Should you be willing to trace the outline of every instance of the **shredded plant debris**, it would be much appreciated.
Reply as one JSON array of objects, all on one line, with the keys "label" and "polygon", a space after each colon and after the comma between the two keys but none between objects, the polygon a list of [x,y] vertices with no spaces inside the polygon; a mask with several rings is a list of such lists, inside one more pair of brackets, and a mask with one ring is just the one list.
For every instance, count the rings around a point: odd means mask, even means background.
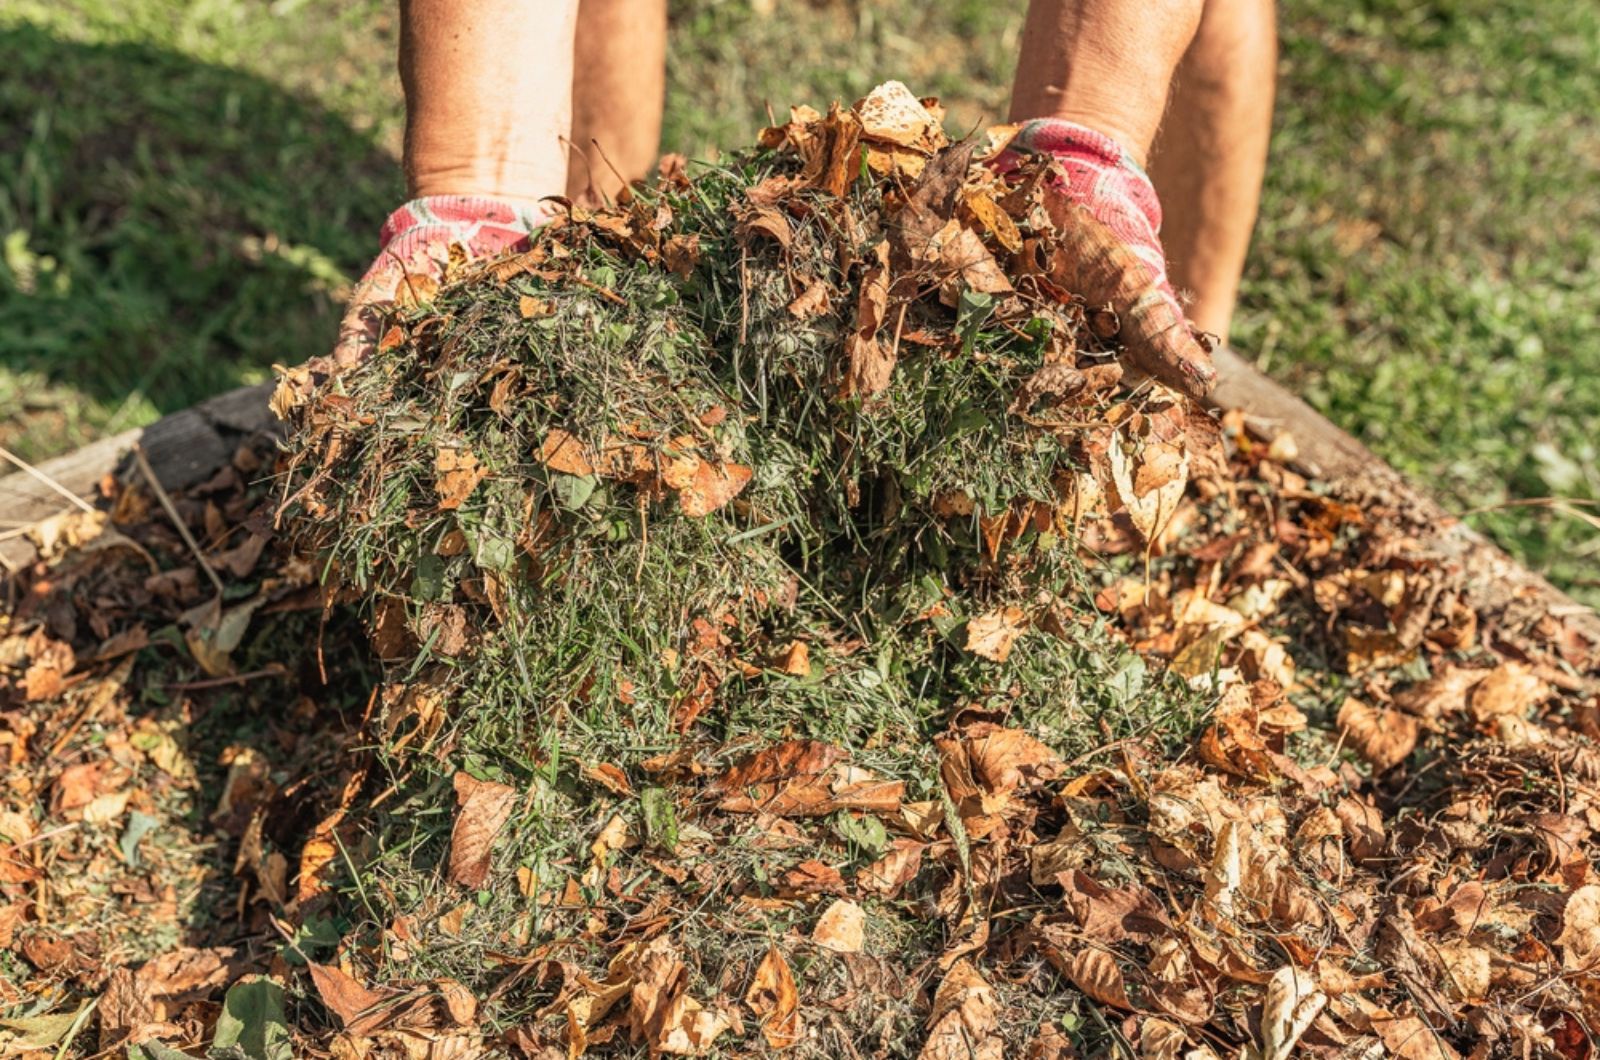
[{"label": "shredded plant debris", "polygon": [[366,363],[288,370],[274,399],[290,436],[255,439],[210,481],[169,499],[144,478],[106,479],[101,508],[38,527],[42,560],[14,578],[0,630],[0,745],[12,765],[0,817],[0,1046],[7,1054],[253,1057],[657,1056],[986,1057],[1586,1056],[1600,1000],[1598,650],[1566,617],[1480,610],[1448,562],[1421,549],[1405,513],[1352,502],[1306,474],[1290,436],[1204,407],[1134,370],[1113,307],[1086,303],[1065,283],[1099,238],[1056,193],[1047,160],[996,171],[1010,129],[952,144],[936,104],[889,83],[852,107],[798,108],[749,152],[691,172],[675,163],[613,210],[572,210],[505,259],[453,265],[442,285],[417,280]]}]

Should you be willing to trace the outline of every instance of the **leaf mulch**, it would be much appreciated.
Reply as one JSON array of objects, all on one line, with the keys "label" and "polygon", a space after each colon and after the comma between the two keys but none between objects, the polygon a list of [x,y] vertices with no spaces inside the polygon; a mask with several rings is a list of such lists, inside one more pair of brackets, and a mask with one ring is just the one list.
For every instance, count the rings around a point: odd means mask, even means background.
[{"label": "leaf mulch", "polygon": [[620,1055],[970,1057],[1588,1056],[1600,999],[1598,650],[1565,615],[1481,610],[1451,560],[1427,552],[1408,513],[1351,501],[1305,472],[1291,436],[1202,408],[1126,369],[1116,316],[1051,281],[1083,247],[1039,163],[1002,178],[982,163],[1008,132],[950,145],[933,104],[890,84],[851,108],[797,109],[753,151],[689,175],[674,165],[614,210],[570,213],[517,256],[453,271],[391,317],[371,362],[288,371],[277,398],[292,435],[252,439],[210,480],[168,499],[137,473],[105,479],[97,508],[29,528],[42,559],[11,577],[0,633],[0,1052],[14,1056],[417,1057]]}]

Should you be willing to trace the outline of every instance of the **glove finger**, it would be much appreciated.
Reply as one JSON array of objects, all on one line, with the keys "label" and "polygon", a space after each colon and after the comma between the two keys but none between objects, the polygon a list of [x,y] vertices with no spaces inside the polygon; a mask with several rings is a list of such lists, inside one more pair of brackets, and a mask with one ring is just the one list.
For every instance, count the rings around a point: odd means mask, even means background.
[{"label": "glove finger", "polygon": [[1119,329],[1115,337],[1124,345],[1128,361],[1143,372],[1197,400],[1203,398],[1215,384],[1215,369],[1205,348],[1193,335],[1173,294],[1159,279],[1155,268],[1086,209],[1074,204],[1071,209],[1051,210],[1057,225],[1058,242],[1050,264],[1050,278],[1056,285],[1085,299],[1092,306],[1108,305],[1117,313]]}]

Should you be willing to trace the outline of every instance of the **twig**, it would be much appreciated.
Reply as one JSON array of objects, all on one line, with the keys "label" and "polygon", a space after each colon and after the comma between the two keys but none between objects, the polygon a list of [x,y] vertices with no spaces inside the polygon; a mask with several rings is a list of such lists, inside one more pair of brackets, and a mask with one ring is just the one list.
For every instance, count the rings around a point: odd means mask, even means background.
[{"label": "twig", "polygon": [[83,511],[92,513],[97,510],[85,500],[69,490],[53,478],[22,459],[4,447],[0,445],[0,456],[75,505]]},{"label": "twig", "polygon": [[190,691],[239,684],[266,677],[288,677],[288,670],[281,665],[274,665],[260,670],[239,674],[182,682],[169,683],[162,686],[166,691]]},{"label": "twig", "polygon": [[182,538],[193,554],[215,588],[220,600],[225,591],[223,583],[206,559],[187,526],[179,515],[169,495],[160,484],[140,445],[135,442],[132,452],[143,476]]}]

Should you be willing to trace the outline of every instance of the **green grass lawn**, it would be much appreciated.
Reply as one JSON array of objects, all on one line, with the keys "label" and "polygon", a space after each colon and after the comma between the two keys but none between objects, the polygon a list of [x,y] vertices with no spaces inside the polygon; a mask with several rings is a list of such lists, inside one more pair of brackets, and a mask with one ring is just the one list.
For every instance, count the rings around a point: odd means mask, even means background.
[{"label": "green grass lawn", "polygon": [[[1600,600],[1600,533],[1567,508],[1513,502],[1555,497],[1578,503],[1600,499],[1600,261],[1600,6],[1519,0],[1291,0],[1283,5],[1282,87],[1271,171],[1235,338],[1241,348],[1521,557],[1588,600]],[[394,158],[401,115],[392,64],[394,16],[387,0],[5,0],[0,12],[0,440],[35,458],[64,450],[104,432],[133,425],[322,350],[333,332],[341,287],[365,265],[380,220],[402,193]],[[676,1],[666,147],[693,155],[747,140],[771,106],[852,96],[891,76],[946,99],[957,130],[1001,116],[1023,5],[964,0],[753,3],[749,0]]]}]

